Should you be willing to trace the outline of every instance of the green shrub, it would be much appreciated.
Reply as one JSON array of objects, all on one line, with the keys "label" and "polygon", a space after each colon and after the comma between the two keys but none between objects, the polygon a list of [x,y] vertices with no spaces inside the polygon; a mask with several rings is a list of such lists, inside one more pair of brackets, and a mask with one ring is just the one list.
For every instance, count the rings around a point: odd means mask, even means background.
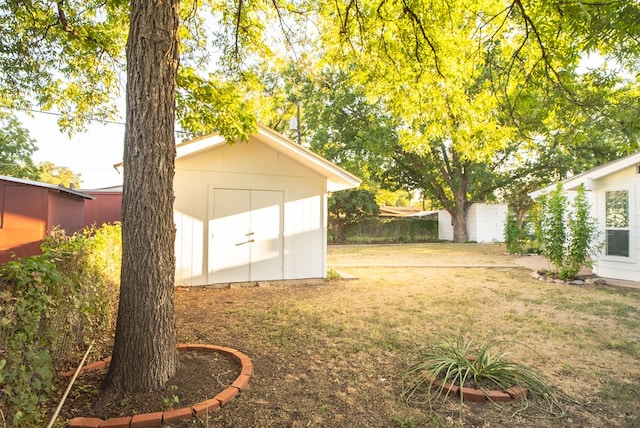
[{"label": "green shrub", "polygon": [[38,426],[41,422],[39,408],[43,400],[51,390],[53,378],[53,369],[50,345],[55,338],[54,330],[50,327],[56,312],[64,312],[63,302],[67,297],[66,291],[69,287],[68,279],[59,273],[54,263],[42,256],[38,256],[10,262],[0,269],[1,285],[1,306],[0,315],[2,332],[0,345],[5,352],[0,358],[0,405],[5,413],[9,426]]},{"label": "green shrub", "polygon": [[557,188],[547,197],[540,198],[540,217],[536,228],[537,238],[540,243],[540,253],[555,266],[558,277],[565,279],[573,277],[583,268],[591,265],[590,257],[596,254],[599,248],[596,244],[597,236],[597,229],[595,221],[589,214],[589,205],[586,198],[584,186],[580,185],[570,208],[566,197],[563,193],[562,185],[558,184]]},{"label": "green shrub", "polygon": [[111,337],[119,282],[121,242],[119,225],[110,225],[99,228],[91,227],[69,237],[59,230],[53,230],[42,245],[43,254],[10,262],[0,267],[0,349],[6,350],[0,357],[0,405],[10,426],[41,426],[40,404],[51,394],[53,375],[56,371],[66,369],[72,361],[74,366],[87,345],[95,339],[102,340]]},{"label": "green shrub", "polygon": [[344,234],[347,243],[355,243],[390,242],[434,242],[438,241],[438,224],[436,219],[420,218],[391,218],[367,217],[345,227]]},{"label": "green shrub", "polygon": [[559,275],[562,278],[570,278],[576,275],[582,267],[589,267],[592,265],[591,258],[597,252],[599,247],[593,244],[597,241],[597,228],[595,220],[590,216],[589,204],[586,198],[584,187],[580,185],[573,203],[573,210],[569,216],[568,227],[570,237],[566,251],[564,264]]},{"label": "green shrub", "polygon": [[563,195],[561,183],[555,189],[549,196],[543,196],[540,201],[541,206],[540,215],[540,223],[538,229],[538,239],[540,243],[540,248],[541,254],[555,266],[559,269],[563,264],[565,249],[565,244],[567,239],[565,217],[565,213],[567,205],[567,198]]},{"label": "green shrub", "polygon": [[332,268],[329,268],[327,271],[327,275],[326,277],[327,281],[336,281],[341,279],[342,278],[339,272]]},{"label": "green shrub", "polygon": [[527,225],[519,226],[515,213],[509,212],[505,220],[504,231],[504,240],[509,254],[524,254],[529,252],[531,245],[531,239],[525,227]]}]

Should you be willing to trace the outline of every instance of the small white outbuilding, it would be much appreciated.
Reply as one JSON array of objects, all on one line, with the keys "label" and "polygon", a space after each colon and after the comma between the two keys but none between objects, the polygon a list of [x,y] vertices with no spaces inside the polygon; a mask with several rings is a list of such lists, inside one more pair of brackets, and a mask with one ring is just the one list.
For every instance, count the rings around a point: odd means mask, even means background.
[{"label": "small white outbuilding", "polygon": [[[640,281],[640,152],[628,156],[587,171],[563,181],[563,189],[571,199],[579,185],[584,185],[591,208],[591,216],[596,219],[599,238],[603,245],[601,251],[597,256],[592,271],[602,277],[624,280]],[[555,185],[532,193],[533,198],[552,191]]]},{"label": "small white outbuilding", "polygon": [[[504,242],[504,226],[507,214],[507,204],[500,204],[474,203],[468,208],[466,216],[467,228],[467,237],[469,241],[474,241],[479,243]],[[451,215],[445,210],[438,210],[438,238],[441,240],[447,240],[452,241],[454,238],[454,233]]]},{"label": "small white outbuilding", "polygon": [[236,142],[230,145],[218,134],[195,139],[178,145],[176,158],[174,218],[176,225],[176,285],[198,285],[277,280],[325,278],[327,270],[327,197],[328,193],[357,187],[362,182],[358,178],[267,127],[259,126],[248,142]]}]

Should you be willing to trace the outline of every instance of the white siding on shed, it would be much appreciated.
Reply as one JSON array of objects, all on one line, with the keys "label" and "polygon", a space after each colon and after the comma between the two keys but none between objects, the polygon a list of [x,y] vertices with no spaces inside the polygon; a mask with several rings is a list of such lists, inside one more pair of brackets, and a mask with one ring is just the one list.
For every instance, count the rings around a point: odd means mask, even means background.
[{"label": "white siding on shed", "polygon": [[287,260],[284,273],[286,278],[303,278],[324,277],[327,270],[326,257],[322,256],[327,252],[326,241],[326,216],[321,216],[314,214],[320,212],[326,212],[326,195],[317,195],[300,199],[295,199],[285,204],[285,218],[287,219],[285,228],[284,253]]},{"label": "white siding on shed", "polygon": [[627,191],[629,198],[629,257],[611,256],[606,255],[604,247],[602,254],[598,257],[594,267],[594,273],[603,277],[635,281],[640,281],[640,175],[635,168],[630,167],[594,181],[592,185],[595,196],[594,213],[597,220],[600,239],[605,240],[605,201],[606,193],[610,191]]},{"label": "white siding on shed", "polygon": [[199,285],[250,281],[322,278],[326,276],[326,200],[328,191],[357,187],[359,180],[322,159],[289,142],[270,131],[260,128],[260,133],[251,137],[250,143],[223,144],[219,139],[208,145],[205,140],[197,140],[176,158],[174,217],[177,229],[176,246],[176,285]]},{"label": "white siding on shed", "polygon": [[438,239],[441,240],[453,241],[454,235],[452,220],[451,216],[448,211],[444,210],[438,210]]},{"label": "white siding on shed", "polygon": [[504,226],[507,214],[507,205],[503,204],[491,204],[477,203],[471,205],[468,211],[467,216],[468,240],[481,243],[490,242],[504,242]]},{"label": "white siding on shed", "polygon": [[[507,213],[507,206],[504,204],[496,204],[474,203],[469,208],[467,212],[467,230],[468,240],[481,243],[490,242],[504,242],[504,225]],[[438,239],[452,241],[454,238],[454,233],[451,216],[446,210],[438,210]]]}]

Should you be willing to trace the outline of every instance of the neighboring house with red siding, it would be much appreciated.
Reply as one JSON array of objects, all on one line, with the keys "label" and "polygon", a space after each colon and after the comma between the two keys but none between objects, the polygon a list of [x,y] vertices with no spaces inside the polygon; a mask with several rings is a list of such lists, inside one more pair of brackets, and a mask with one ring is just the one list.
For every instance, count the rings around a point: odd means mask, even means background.
[{"label": "neighboring house with red siding", "polygon": [[71,189],[45,183],[5,176],[0,176],[0,264],[11,260],[13,256],[22,257],[39,254],[41,242],[49,231],[58,226],[70,234],[79,231],[85,226],[84,209],[85,201],[94,199],[91,195]]},{"label": "neighboring house with red siding", "polygon": [[111,187],[98,189],[81,189],[82,192],[93,197],[95,199],[86,200],[84,206],[84,223],[87,227],[95,224],[98,228],[105,223],[121,222],[122,218],[121,210],[122,200],[122,186]]}]

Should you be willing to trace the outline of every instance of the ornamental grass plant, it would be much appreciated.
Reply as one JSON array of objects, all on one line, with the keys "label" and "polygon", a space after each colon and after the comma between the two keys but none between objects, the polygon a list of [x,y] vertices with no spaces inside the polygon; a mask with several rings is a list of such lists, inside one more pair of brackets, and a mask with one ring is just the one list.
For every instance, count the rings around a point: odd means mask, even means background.
[{"label": "ornamental grass plant", "polygon": [[409,401],[414,400],[418,391],[426,389],[428,400],[446,398],[451,395],[450,389],[445,387],[446,384],[458,386],[460,402],[464,401],[464,388],[469,387],[485,392],[495,390],[504,391],[513,387],[517,387],[528,390],[531,395],[523,394],[521,398],[524,407],[537,403],[542,403],[548,412],[555,413],[561,409],[557,397],[559,392],[549,385],[536,370],[523,364],[508,360],[509,352],[504,351],[505,343],[483,343],[476,345],[472,340],[459,337],[455,341],[446,340],[429,348],[406,373],[402,396]]}]

